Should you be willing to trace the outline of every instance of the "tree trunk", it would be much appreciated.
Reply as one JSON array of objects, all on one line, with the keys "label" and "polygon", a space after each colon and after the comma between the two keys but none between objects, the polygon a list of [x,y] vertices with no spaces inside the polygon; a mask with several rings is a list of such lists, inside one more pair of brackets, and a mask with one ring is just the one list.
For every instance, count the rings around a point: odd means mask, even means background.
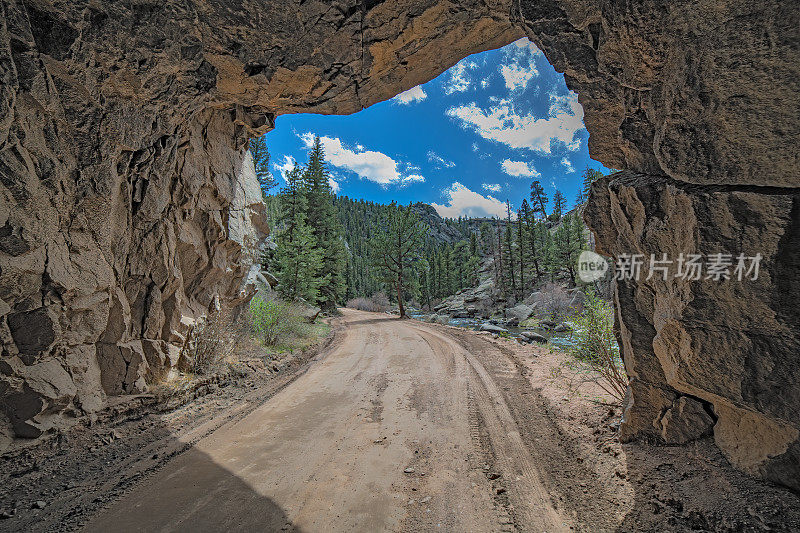
[{"label": "tree trunk", "polygon": [[400,318],[405,318],[405,308],[403,302],[402,291],[403,293],[402,286],[402,282],[399,275],[397,285],[397,297],[399,310],[399,314]]}]

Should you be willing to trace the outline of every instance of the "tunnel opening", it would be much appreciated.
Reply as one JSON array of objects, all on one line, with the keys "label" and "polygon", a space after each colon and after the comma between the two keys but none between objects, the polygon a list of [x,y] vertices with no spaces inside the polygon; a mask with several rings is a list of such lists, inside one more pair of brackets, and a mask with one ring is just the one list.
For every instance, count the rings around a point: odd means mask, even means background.
[{"label": "tunnel opening", "polygon": [[[665,413],[678,422],[713,405],[715,441],[734,466],[797,489],[798,417],[798,324],[775,306],[775,293],[796,296],[796,284],[789,283],[782,247],[795,240],[797,110],[779,103],[797,100],[798,69],[796,7],[770,1],[754,8],[732,3],[693,2],[668,9],[657,1],[640,8],[612,4],[578,9],[570,2],[458,2],[401,6],[378,2],[341,8],[309,3],[247,15],[219,1],[201,10],[193,4],[36,4],[15,0],[4,3],[1,52],[8,81],[0,89],[0,222],[8,235],[0,236],[0,333],[3,339],[0,386],[4,416],[3,441],[57,432],[65,417],[92,416],[118,390],[143,392],[149,369],[178,364],[181,346],[195,319],[220,300],[234,306],[250,297],[245,282],[253,269],[242,261],[245,234],[268,231],[259,191],[241,187],[247,140],[272,128],[276,116],[301,112],[347,115],[423,84],[471,53],[498,48],[526,36],[534,41],[581,99],[592,157],[624,172],[596,182],[585,214],[601,252],[609,256],[690,252],[762,255],[765,275],[755,284],[735,286],[702,281],[678,286],[625,280],[615,291],[621,343],[632,384],[623,426],[630,437],[663,438]],[[687,410],[685,398],[702,401],[701,409]],[[44,38],[50,28],[62,29],[56,38]]]},{"label": "tunnel opening", "polygon": [[[612,172],[589,157],[582,106],[541,51],[525,36],[501,48],[470,55],[430,81],[411,88],[390,99],[348,116],[293,114],[278,117],[273,131],[252,140],[250,145],[267,206],[273,239],[262,261],[264,279],[273,279],[279,296],[322,302],[321,290],[311,284],[301,288],[301,278],[278,274],[296,267],[298,258],[281,254],[281,246],[294,247],[296,189],[319,187],[312,174],[323,173],[330,195],[345,250],[341,266],[345,283],[336,303],[378,310],[397,306],[415,318],[478,330],[494,328],[524,343],[546,341],[574,354],[591,351],[589,344],[599,340],[610,358],[576,358],[573,363],[592,375],[600,369],[603,383],[599,393],[607,401],[621,403],[627,383],[613,332],[612,269],[605,265],[604,275],[586,277],[578,270],[579,255],[593,246],[581,217],[592,181]],[[390,202],[409,207],[427,236],[413,245],[420,261],[407,264],[400,292],[384,278],[386,269],[375,265],[376,234],[383,232],[393,209]],[[303,225],[315,230],[320,214],[307,193]],[[592,303],[593,327],[585,334],[575,321],[589,320],[585,303]],[[316,278],[338,275],[320,266]],[[326,252],[320,236],[310,248]],[[311,168],[319,155],[323,169]]]}]

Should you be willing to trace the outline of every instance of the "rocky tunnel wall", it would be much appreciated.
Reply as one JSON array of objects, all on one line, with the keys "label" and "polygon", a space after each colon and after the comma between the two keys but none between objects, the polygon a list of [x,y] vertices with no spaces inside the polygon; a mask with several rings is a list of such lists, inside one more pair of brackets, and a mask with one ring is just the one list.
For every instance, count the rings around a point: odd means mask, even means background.
[{"label": "rocky tunnel wall", "polygon": [[125,1],[3,0],[0,21],[0,241],[0,399],[11,433],[31,437],[65,420],[101,409],[106,396],[138,392],[175,363],[188,325],[219,299],[234,304],[246,297],[250,241],[267,231],[244,146],[249,136],[270,130],[278,114],[298,112],[351,113],[433,78],[465,56],[528,36],[542,49],[584,106],[591,155],[610,167],[626,170],[595,186],[587,215],[601,249],[610,254],[710,251],[723,244],[731,254],[763,249],[765,276],[756,285],[718,286],[703,281],[678,286],[632,281],[617,285],[618,319],[626,366],[633,380],[623,433],[667,442],[710,431],[726,455],[740,467],[790,485],[798,480],[798,321],[790,306],[797,299],[798,171],[798,7],[792,3],[721,0],[668,1],[355,1],[287,3],[270,0],[131,0]]}]

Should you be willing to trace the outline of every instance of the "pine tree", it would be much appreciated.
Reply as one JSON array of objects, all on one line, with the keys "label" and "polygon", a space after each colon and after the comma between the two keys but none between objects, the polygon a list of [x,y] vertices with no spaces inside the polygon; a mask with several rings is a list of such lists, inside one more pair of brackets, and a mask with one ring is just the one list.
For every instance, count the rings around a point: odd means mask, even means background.
[{"label": "pine tree", "polygon": [[584,246],[583,224],[577,214],[573,213],[566,216],[553,235],[552,250],[553,271],[566,270],[570,277],[570,281],[574,287],[576,283],[575,276],[575,270],[578,258]]},{"label": "pine tree", "polygon": [[559,221],[563,215],[566,209],[566,199],[562,193],[557,189],[553,197],[553,210],[552,215],[555,222]]},{"label": "pine tree", "polygon": [[531,203],[531,207],[534,214],[540,214],[542,219],[547,218],[546,208],[548,201],[547,196],[541,184],[538,180],[534,180],[531,184],[531,191],[530,195]]},{"label": "pine tree", "polygon": [[320,281],[318,303],[321,308],[327,311],[334,310],[345,294],[345,275],[346,257],[343,236],[343,228],[336,215],[329,183],[329,173],[326,167],[323,148],[318,135],[310,152],[308,163],[304,175],[307,191],[307,219],[322,254],[322,265],[318,276]]},{"label": "pine tree", "polygon": [[517,219],[516,223],[517,233],[517,244],[519,269],[520,291],[524,297],[525,291],[525,281],[526,259],[525,232],[522,216],[522,210],[520,209],[517,213]]},{"label": "pine tree", "polygon": [[272,189],[278,185],[277,180],[273,177],[269,171],[269,164],[270,156],[266,144],[265,136],[260,136],[249,140],[248,146],[252,156],[256,175],[263,193],[265,196]]},{"label": "pine tree", "polygon": [[502,234],[499,223],[499,218],[495,218],[495,224],[497,243],[497,248],[496,263],[497,267],[496,272],[496,286],[500,285],[501,293],[504,297],[506,292],[503,280],[504,274],[502,244]]},{"label": "pine tree", "polygon": [[321,263],[321,256],[311,229],[307,224],[305,212],[307,205],[306,193],[301,176],[301,169],[297,166],[287,174],[287,184],[280,194],[280,213],[279,222],[283,228],[277,238],[278,246],[275,259],[277,266],[278,289],[282,296],[288,299],[303,299],[310,302],[315,302],[318,293],[319,281],[317,276]]},{"label": "pine tree", "polygon": [[423,265],[421,250],[425,232],[417,216],[412,210],[410,204],[406,207],[398,207],[393,201],[385,225],[385,231],[377,233],[372,242],[373,264],[376,274],[386,285],[394,288],[396,295],[401,319],[405,314],[404,298],[407,291],[415,292],[414,283],[417,279],[418,271]]},{"label": "pine tree", "polygon": [[432,307],[431,304],[430,270],[430,264],[425,260],[425,264],[420,267],[420,286],[422,301],[422,305],[426,307],[430,311]]},{"label": "pine tree", "polygon": [[603,176],[602,172],[596,169],[592,169],[587,166],[582,176],[582,185],[577,197],[577,204],[580,205],[584,204],[588,199],[588,198],[592,183]]},{"label": "pine tree", "polygon": [[523,246],[522,240],[519,245],[525,247],[534,267],[536,279],[542,276],[541,262],[543,249],[539,246],[540,238],[538,229],[541,224],[536,221],[533,214],[526,200],[524,198],[520,208],[520,223],[525,226],[525,232],[526,240]]},{"label": "pine tree", "polygon": [[515,270],[515,256],[513,242],[513,237],[512,224],[510,216],[511,211],[509,202],[507,200],[507,216],[505,232],[505,237],[506,255],[508,267],[508,274],[507,278],[510,279],[512,292],[511,293],[513,297],[517,297],[516,273]]},{"label": "pine tree", "polygon": [[454,272],[452,248],[446,245],[443,250],[443,285],[444,287],[443,296],[452,295],[455,291],[456,281]]},{"label": "pine tree", "polygon": [[453,249],[453,255],[455,264],[456,276],[457,280],[454,284],[454,289],[459,290],[463,290],[468,284],[467,280],[468,276],[469,246],[469,241],[463,240],[456,243]]}]

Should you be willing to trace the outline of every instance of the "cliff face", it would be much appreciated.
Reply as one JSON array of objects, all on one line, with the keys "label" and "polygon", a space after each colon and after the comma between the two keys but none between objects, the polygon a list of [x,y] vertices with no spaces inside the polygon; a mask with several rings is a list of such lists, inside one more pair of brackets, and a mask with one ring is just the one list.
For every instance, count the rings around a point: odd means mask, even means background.
[{"label": "cliff face", "polygon": [[[675,445],[713,431],[715,441],[734,465],[799,489],[797,469],[800,464],[800,320],[795,310],[800,293],[797,274],[800,264],[800,189],[733,186],[700,188],[665,178],[623,171],[594,184],[588,219],[593,223],[599,252],[622,258],[638,254],[644,259],[639,278],[616,280],[619,336],[631,385],[621,431],[624,440],[640,436]],[[651,255],[662,261],[664,253],[674,264],[660,263],[669,269],[666,281],[662,270],[647,279]],[[715,254],[724,254],[728,279],[709,268]],[[700,279],[688,264],[689,254],[702,255]],[[683,273],[678,271],[681,254],[686,260]],[[757,272],[752,258],[761,255]],[[744,256],[741,270],[737,270],[740,254]],[[695,411],[684,413],[687,402]]]},{"label": "cliff face", "polygon": [[[735,463],[783,482],[800,477],[790,454],[797,448],[797,381],[788,379],[797,361],[797,323],[786,314],[785,302],[796,299],[797,172],[798,118],[798,7],[773,0],[756,5],[732,0],[605,2],[566,0],[523,1],[285,2],[270,0],[175,0],[116,2],[85,0],[5,0],[0,8],[0,242],[0,394],[6,418],[17,436],[35,436],[57,420],[99,409],[105,395],[137,392],[171,366],[188,324],[218,299],[233,304],[245,296],[241,285],[249,269],[245,226],[265,231],[252,195],[252,170],[242,151],[248,136],[271,129],[276,114],[296,112],[350,113],[428,80],[467,55],[529,36],[564,75],[584,106],[591,154],[608,166],[637,172],[633,186],[621,176],[594,192],[589,219],[609,253],[655,252],[712,248],[713,239],[725,237],[731,253],[769,244],[766,285],[735,290],[694,283],[680,289],[631,282],[618,287],[619,315],[626,363],[636,379],[624,431],[656,435],[651,421],[679,428],[686,420],[707,420],[682,396],[713,407],[715,439]],[[764,427],[775,444],[760,452],[748,436]],[[740,313],[723,323],[718,316],[720,306]]]}]

